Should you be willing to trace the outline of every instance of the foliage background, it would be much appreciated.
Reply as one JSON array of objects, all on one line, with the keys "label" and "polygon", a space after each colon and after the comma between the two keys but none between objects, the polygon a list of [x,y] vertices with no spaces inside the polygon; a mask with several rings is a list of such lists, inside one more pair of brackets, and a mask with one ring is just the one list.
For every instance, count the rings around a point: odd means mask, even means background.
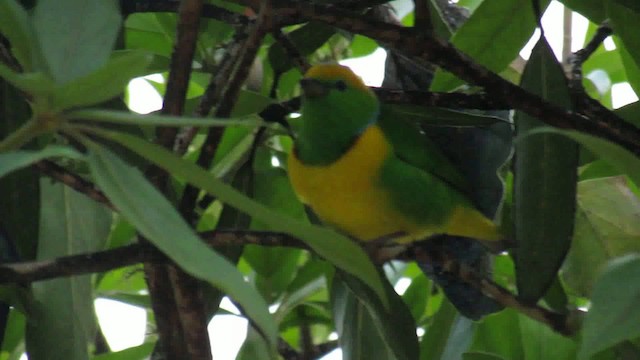
[{"label": "foliage background", "polygon": [[[31,359],[142,359],[151,355],[195,359],[210,357],[205,325],[213,315],[227,313],[218,307],[222,295],[229,295],[253,323],[238,358],[316,358],[340,345],[346,359],[639,359],[640,315],[637,304],[640,292],[640,242],[638,189],[640,162],[624,134],[632,138],[639,118],[638,102],[611,112],[579,102],[584,95],[567,81],[544,41],[539,42],[525,71],[514,58],[537,27],[530,0],[459,1],[470,9],[467,23],[454,32],[441,1],[425,1],[431,21],[418,11],[400,20],[407,26],[431,23],[436,35],[451,42],[478,63],[558,106],[584,113],[587,121],[627,120],[615,145],[611,136],[562,130],[535,130],[544,134],[523,136],[525,130],[542,125],[512,99],[499,94],[500,87],[485,87],[486,93],[513,108],[519,139],[515,161],[504,168],[507,191],[501,214],[503,224],[512,224],[519,250],[495,257],[493,281],[520,296],[521,308],[508,309],[475,322],[460,316],[438,288],[411,262],[395,262],[384,267],[384,282],[361,249],[333,231],[309,225],[308,216],[291,191],[283,164],[292,142],[283,127],[273,123],[258,131],[266,105],[286,101],[298,95],[299,65],[283,39],[264,29],[272,21],[287,17],[287,9],[302,9],[293,20],[281,21],[290,41],[311,64],[368,54],[379,46],[370,38],[349,32],[357,17],[341,17],[343,9],[276,2],[272,10],[259,3],[206,1],[209,11],[199,24],[190,16],[201,2],[121,2],[105,0],[31,1],[0,0],[1,85],[0,216],[3,264],[0,270],[3,338],[0,358],[17,359],[27,350]],[[586,94],[611,110],[611,85],[627,81],[637,93],[640,89],[640,43],[637,19],[640,9],[633,0],[566,1],[561,2],[590,19],[587,40],[598,34],[597,26],[607,17],[614,32],[615,50],[597,49],[582,66]],[[92,302],[97,298],[113,299],[148,309],[149,321],[144,345],[111,353],[96,321]],[[161,72],[167,83],[152,83],[166,97],[162,114],[186,117],[137,117],[115,110],[127,110],[122,92],[131,78]],[[399,115],[425,124],[477,126],[497,121],[484,113],[440,113],[428,107],[388,102]],[[162,150],[167,131],[154,131],[157,125],[201,127],[183,153]],[[574,333],[566,338],[525,314],[537,304],[558,314]],[[202,243],[197,234],[218,229],[276,231],[276,243],[296,246],[265,246],[267,235],[251,238],[241,232],[217,233],[205,238],[217,245],[215,253]],[[429,90],[479,92],[439,68]],[[107,258],[51,262],[47,260],[107,249]],[[341,4],[366,20],[375,16],[362,11],[376,1],[348,1]],[[40,265],[56,272],[57,279],[31,282]],[[411,283],[401,297],[388,288],[404,278]],[[154,245],[178,266],[163,266],[166,258],[138,243]],[[187,182],[205,191],[185,190]],[[219,120],[201,120],[204,115],[213,115]],[[330,334],[338,332],[339,345]]]}]

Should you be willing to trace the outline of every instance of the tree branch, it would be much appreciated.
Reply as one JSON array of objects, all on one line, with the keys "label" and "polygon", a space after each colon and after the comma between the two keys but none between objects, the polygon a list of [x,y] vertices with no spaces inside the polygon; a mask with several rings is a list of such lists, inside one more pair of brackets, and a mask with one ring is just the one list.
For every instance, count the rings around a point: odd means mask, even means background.
[{"label": "tree branch", "polygon": [[[96,272],[102,272],[142,262],[153,262],[159,265],[168,262],[167,257],[151,246],[140,244],[134,244],[115,249],[88,254],[72,255],[51,260],[15,263],[0,264],[0,283],[26,283],[64,276],[79,275]],[[394,259],[406,261],[417,261],[425,263],[438,263],[445,271],[475,287],[504,306],[512,308],[566,336],[571,336],[577,332],[583,312],[579,311],[570,312],[568,315],[556,313],[535,304],[528,304],[521,301],[513,294],[492,281],[478,274],[458,260],[443,254],[434,254],[423,249],[419,243],[415,243],[402,254],[397,255]],[[201,233],[202,240],[214,248],[221,249],[231,246],[242,246],[250,244],[264,246],[282,246],[310,250],[306,244],[287,234],[275,232],[266,232],[242,230],[222,230]],[[393,259],[379,259],[386,261]]]},{"label": "tree branch", "polygon": [[387,47],[394,49],[417,61],[433,63],[454,74],[461,79],[484,88],[487,94],[515,109],[521,110],[554,127],[577,130],[615,142],[640,157],[640,129],[612,117],[607,121],[572,112],[550,103],[493,73],[483,66],[475,63],[473,59],[455,48],[451,43],[437,38],[427,33],[418,33],[414,29],[363,18],[347,12],[333,6],[325,6],[297,3],[290,6],[277,9],[276,23],[279,27],[309,21],[320,21],[354,33],[362,34],[382,43]]}]

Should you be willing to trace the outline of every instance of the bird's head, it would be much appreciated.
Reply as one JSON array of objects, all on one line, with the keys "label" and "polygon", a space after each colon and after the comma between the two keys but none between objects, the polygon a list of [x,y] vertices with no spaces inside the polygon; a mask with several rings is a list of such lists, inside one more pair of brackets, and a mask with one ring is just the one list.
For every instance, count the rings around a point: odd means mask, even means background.
[{"label": "bird's head", "polygon": [[[310,115],[323,115],[325,126],[336,126],[341,127],[346,126],[355,130],[361,130],[376,119],[379,109],[378,99],[375,95],[364,83],[361,78],[352,72],[348,67],[337,64],[321,64],[314,66],[308,70],[300,82],[303,94],[303,115],[306,119]],[[330,115],[332,119],[326,119]],[[311,122],[315,119],[307,119]]]},{"label": "bird's head", "polygon": [[377,120],[379,109],[378,99],[372,91],[364,84],[362,80],[347,67],[336,64],[321,64],[314,66],[307,71],[300,83],[303,94],[300,128],[298,135],[297,148],[302,159],[309,163],[318,163],[327,162],[342,154],[365,129]]}]

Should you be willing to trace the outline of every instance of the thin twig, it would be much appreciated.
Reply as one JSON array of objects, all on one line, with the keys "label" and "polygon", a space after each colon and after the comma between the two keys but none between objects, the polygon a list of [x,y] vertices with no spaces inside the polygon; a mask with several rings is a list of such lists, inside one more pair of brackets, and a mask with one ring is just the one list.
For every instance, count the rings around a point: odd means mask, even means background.
[{"label": "thin twig", "polygon": [[276,40],[284,49],[288,56],[290,61],[304,74],[311,66],[305,57],[302,55],[288,35],[284,33],[281,29],[276,29],[273,31],[273,35]]},{"label": "thin twig", "polygon": [[[271,26],[271,7],[269,1],[263,1],[261,9],[257,20],[252,25],[250,33],[239,52],[236,58],[230,63],[234,65],[234,70],[232,74],[221,93],[219,103],[214,115],[219,118],[229,117],[238,97],[239,92],[249,73],[250,68],[253,63],[258,51],[262,40]],[[196,163],[203,168],[210,168],[214,155],[222,135],[222,128],[210,128],[199,155]],[[181,212],[189,222],[193,222],[195,204],[199,191],[195,186],[187,185],[183,193],[179,208]]]},{"label": "thin twig", "polygon": [[[599,26],[593,37],[584,48],[576,52],[568,58],[568,64],[570,68],[569,79],[569,88],[574,106],[580,111],[590,114],[599,113],[603,109],[597,109],[591,104],[590,97],[587,95],[583,85],[583,77],[582,66],[604,41],[604,40],[614,32],[606,20],[604,23]],[[606,109],[604,111],[609,112]]]},{"label": "thin twig", "polygon": [[117,212],[115,207],[102,191],[97,189],[95,185],[81,177],[49,160],[42,160],[33,165],[39,172],[77,191]]},{"label": "thin twig", "polygon": [[553,312],[536,304],[530,304],[520,301],[518,297],[489,279],[484,277],[472,268],[467,265],[463,264],[457,259],[440,253],[435,254],[426,250],[417,244],[411,248],[404,254],[399,256],[400,259],[406,256],[421,263],[436,263],[440,265],[444,272],[448,273],[476,288],[485,295],[492,298],[501,305],[512,308],[537,321],[545,324],[555,331],[566,336],[571,336],[577,332],[579,327],[575,317],[580,317],[580,312],[571,312],[567,315]]}]

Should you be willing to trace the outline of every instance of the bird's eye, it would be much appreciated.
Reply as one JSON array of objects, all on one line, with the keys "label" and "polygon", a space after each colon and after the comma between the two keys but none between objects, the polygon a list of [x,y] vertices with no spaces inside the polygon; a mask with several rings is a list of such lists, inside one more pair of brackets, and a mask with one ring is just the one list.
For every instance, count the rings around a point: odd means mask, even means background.
[{"label": "bird's eye", "polygon": [[347,89],[347,84],[342,80],[337,80],[335,84],[335,88],[340,91],[343,91]]}]

